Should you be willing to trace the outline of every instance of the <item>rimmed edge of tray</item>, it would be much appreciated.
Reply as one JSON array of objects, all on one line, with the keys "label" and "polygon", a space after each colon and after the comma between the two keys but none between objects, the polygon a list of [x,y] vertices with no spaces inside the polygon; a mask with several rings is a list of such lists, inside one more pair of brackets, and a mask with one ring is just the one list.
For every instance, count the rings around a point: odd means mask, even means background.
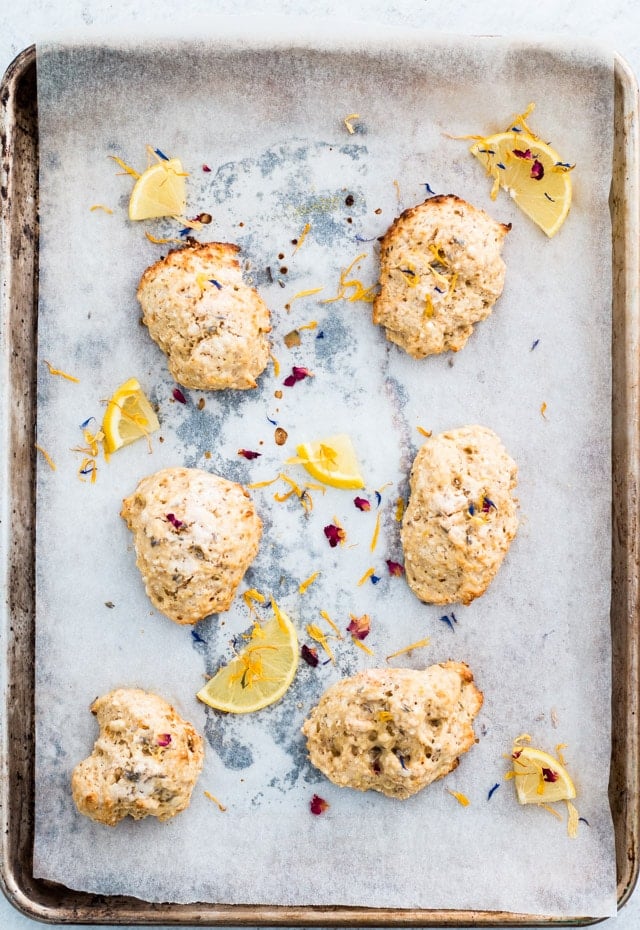
[{"label": "rimmed edge of tray", "polygon": [[[3,583],[7,586],[3,607],[4,661],[0,803],[2,835],[0,884],[6,897],[24,915],[44,922],[103,924],[182,925],[459,927],[464,926],[576,926],[599,922],[589,917],[563,918],[491,911],[295,906],[189,904],[155,904],[128,897],[91,895],[33,877],[34,806],[35,462],[37,305],[38,301],[38,143],[36,51],[33,45],[22,52],[9,67],[0,86],[2,158],[2,314],[0,374],[4,386],[0,419],[0,445],[7,451],[0,466],[0,482],[6,489],[2,504]],[[609,795],[615,830],[618,908],[623,906],[633,891],[638,875],[637,845],[640,825],[639,768],[639,601],[638,478],[640,467],[640,226],[638,88],[634,74],[621,56],[615,55],[615,134],[613,179],[610,199],[613,223],[612,560],[611,624],[613,652],[612,759]]]}]

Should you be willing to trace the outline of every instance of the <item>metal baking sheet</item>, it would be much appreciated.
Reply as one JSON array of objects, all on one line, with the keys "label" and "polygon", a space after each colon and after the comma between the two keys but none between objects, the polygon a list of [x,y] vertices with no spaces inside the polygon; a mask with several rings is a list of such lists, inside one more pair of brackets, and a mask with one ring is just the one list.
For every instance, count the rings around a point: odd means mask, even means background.
[{"label": "metal baking sheet", "polygon": [[[636,89],[628,71],[620,60],[616,65],[616,158],[612,202],[614,233],[614,418],[613,445],[614,514],[612,627],[614,643],[614,716],[624,710],[622,721],[615,717],[611,799],[618,847],[618,899],[621,903],[635,878],[635,844],[637,813],[634,788],[637,769],[635,735],[628,725],[637,704],[636,682],[632,675],[636,631],[634,574],[637,449],[635,375],[637,341],[634,316],[637,300],[637,236],[637,193],[631,170],[636,158]],[[8,165],[8,184],[4,207],[8,221],[5,255],[10,255],[6,310],[12,362],[9,366],[11,414],[5,421],[11,437],[7,447],[14,460],[21,454],[28,466],[13,470],[8,506],[22,509],[3,525],[14,530],[9,563],[13,634],[8,641],[12,659],[7,666],[7,689],[20,687],[21,702],[12,699],[6,719],[8,747],[24,746],[32,727],[32,694],[25,682],[32,682],[31,657],[33,630],[32,586],[24,565],[32,565],[33,487],[33,351],[36,311],[37,255],[35,225],[37,144],[34,94],[24,93],[34,69],[33,57],[26,52],[5,78],[5,114],[10,152],[30,155]],[[206,919],[210,922],[349,924],[399,923],[419,925],[474,921],[478,923],[532,923],[531,916],[485,913],[346,908],[285,908],[152,905],[120,899],[108,899],[103,913],[86,907],[91,898],[33,881],[28,869],[32,838],[20,816],[16,793],[31,801],[32,752],[28,745],[26,754],[5,753],[5,764],[12,767],[3,808],[6,817],[13,810],[12,828],[5,832],[5,841],[19,844],[5,856],[5,886],[12,899],[33,915],[60,919],[162,922]],[[23,403],[32,404],[26,412],[15,413]],[[34,217],[31,225],[24,222],[30,208]],[[32,232],[31,249],[26,248],[28,228]],[[21,223],[13,221],[19,202]],[[56,905],[48,896],[56,892]]]}]

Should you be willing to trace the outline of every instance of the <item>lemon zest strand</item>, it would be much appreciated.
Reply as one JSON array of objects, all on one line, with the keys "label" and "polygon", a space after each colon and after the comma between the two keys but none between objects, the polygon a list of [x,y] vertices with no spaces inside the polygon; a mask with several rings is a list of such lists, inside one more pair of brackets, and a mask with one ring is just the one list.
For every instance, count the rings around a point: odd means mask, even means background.
[{"label": "lemon zest strand", "polygon": [[293,253],[295,255],[298,250],[302,245],[311,229],[311,224],[307,222],[304,227],[302,232],[299,237]]},{"label": "lemon zest strand", "polygon": [[220,802],[211,792],[205,790],[204,795],[211,801],[216,804],[218,808],[221,812],[227,812],[227,807]]},{"label": "lemon zest strand", "polygon": [[119,157],[112,155],[108,156],[117,163],[123,170],[127,174],[137,179],[141,177],[140,173],[136,171],[128,165],[121,159]]},{"label": "lemon zest strand", "polygon": [[426,638],[415,642],[394,652],[386,657],[387,662],[391,659],[400,655],[413,651],[414,649],[426,647],[426,646],[430,645],[430,638]]},{"label": "lemon zest strand", "polygon": [[367,654],[374,657],[375,653],[367,645],[360,640],[353,636],[351,638],[354,645],[355,645]]},{"label": "lemon zest strand", "polygon": [[336,623],[333,621],[325,610],[320,610],[320,615],[329,625],[334,631],[338,639],[342,640],[344,637]]},{"label": "lemon zest strand", "polygon": [[371,566],[364,574],[357,583],[357,586],[361,586],[370,578],[375,574],[375,569]]},{"label": "lemon zest strand", "polygon": [[309,636],[322,647],[333,663],[335,664],[335,657],[328,643],[327,638],[323,631],[315,624],[307,624],[306,629]]},{"label": "lemon zest strand", "polygon": [[349,133],[350,134],[354,134],[355,130],[351,124],[351,121],[360,118],[360,115],[357,113],[353,113],[345,117],[343,121]]},{"label": "lemon zest strand", "polygon": [[59,376],[71,382],[80,383],[80,379],[52,366],[50,362],[44,360],[44,363],[48,366],[49,374],[53,376]]},{"label": "lemon zest strand", "polygon": [[308,589],[316,580],[320,576],[320,571],[315,571],[304,581],[299,584],[298,590],[301,595],[305,593]]},{"label": "lemon zest strand", "polygon": [[42,454],[46,461],[52,471],[56,471],[56,466],[51,457],[46,451],[43,447],[36,443],[35,448]]},{"label": "lemon zest strand", "polygon": [[380,530],[381,516],[379,511],[376,518],[376,522],[370,546],[370,551],[373,552],[377,546],[379,535]]}]

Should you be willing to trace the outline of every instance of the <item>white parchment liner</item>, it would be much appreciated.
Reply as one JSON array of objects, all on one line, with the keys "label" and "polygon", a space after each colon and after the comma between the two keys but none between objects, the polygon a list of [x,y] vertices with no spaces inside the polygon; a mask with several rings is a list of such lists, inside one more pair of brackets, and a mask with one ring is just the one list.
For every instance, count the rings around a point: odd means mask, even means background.
[{"label": "white parchment liner", "polygon": [[[613,83],[611,55],[596,47],[351,30],[336,32],[263,24],[249,39],[227,22],[205,41],[109,47],[52,46],[38,51],[41,200],[39,355],[80,378],[80,385],[53,377],[39,364],[38,440],[58,465],[54,474],[42,460],[38,478],[37,763],[35,874],[82,890],[136,895],[148,900],[490,909],[562,916],[606,916],[615,912],[615,861],[607,792],[610,745],[610,228],[607,202],[611,172]],[[324,609],[344,628],[351,613],[371,613],[370,658],[346,640],[334,644],[338,664],[302,667],[284,701],[254,716],[222,718],[195,701],[204,676],[230,656],[230,637],[250,624],[241,596],[228,615],[198,624],[195,636],[150,609],[119,508],[142,475],[169,465],[199,466],[244,482],[272,478],[299,441],[344,429],[353,436],[374,508],[369,514],[355,510],[352,493],[329,490],[307,519],[297,501],[275,503],[276,486],[252,492],[265,524],[264,545],[244,584],[275,595],[301,632]],[[132,183],[107,156],[113,153],[141,170],[147,142],[181,159],[190,173],[188,215],[209,211],[215,220],[197,237],[239,242],[251,277],[273,310],[273,347],[283,372],[266,371],[256,391],[202,395],[187,391],[187,405],[174,402],[166,362],[140,323],[134,288],[144,268],[166,251],[142,234],[175,235],[178,227],[167,220],[132,225],[125,212]],[[479,742],[452,775],[404,803],[334,787],[308,765],[299,727],[327,684],[427,635],[432,645],[394,663],[416,667],[451,658],[469,662],[486,699],[477,726]],[[494,428],[520,467],[521,530],[499,574],[483,598],[456,612],[455,632],[386,569],[385,558],[402,561],[395,507],[421,439],[417,426],[437,431],[474,422]],[[425,199],[427,183],[435,193],[455,193],[514,226],[503,250],[508,269],[504,295],[461,353],[417,362],[385,342],[365,303],[320,303],[335,295],[340,269],[365,252],[357,275],[366,285],[377,279],[377,238],[401,210]],[[207,762],[189,809],[169,823],[126,821],[112,830],[77,814],[68,790],[71,770],[91,749],[97,728],[87,708],[95,696],[118,686],[140,686],[164,695],[207,736]],[[531,101],[538,102],[531,123],[575,168],[573,210],[557,238],[548,240],[503,193],[492,203],[489,180],[464,143],[446,135],[500,130]],[[96,485],[77,481],[79,424],[92,414],[100,421],[105,397],[134,374],[159,408],[163,442],[130,446],[101,467]],[[504,774],[512,738],[525,730],[547,750],[562,742],[579,791],[577,805],[587,822],[572,842],[564,825],[540,809],[519,807]],[[329,549],[321,528],[335,516],[347,527],[348,547]],[[310,367],[315,377],[288,389],[281,384],[293,363]],[[285,349],[283,334],[312,320],[299,348]],[[378,488],[382,493],[380,542],[370,552]],[[313,792],[331,803],[321,818],[308,812]],[[323,574],[303,597],[297,584],[317,569]],[[290,433],[286,447],[275,445],[273,420]],[[382,580],[357,587],[357,580],[372,565]],[[349,136],[342,118],[358,112],[357,132]],[[446,788],[466,793],[471,806],[461,808]],[[241,446],[263,454],[251,463],[237,456]],[[308,222],[312,228],[298,252],[292,244]],[[206,789],[226,803],[224,814],[203,795]],[[322,293],[291,301],[296,292],[317,287]]]}]

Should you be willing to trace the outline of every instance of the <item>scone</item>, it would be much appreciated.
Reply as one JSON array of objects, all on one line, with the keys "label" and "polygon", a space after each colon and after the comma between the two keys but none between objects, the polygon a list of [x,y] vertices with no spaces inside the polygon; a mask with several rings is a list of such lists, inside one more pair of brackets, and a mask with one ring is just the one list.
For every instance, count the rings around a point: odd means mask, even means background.
[{"label": "scone", "polygon": [[243,283],[239,262],[236,257],[240,249],[236,244],[212,242],[192,244],[172,252],[144,271],[136,293],[143,311],[143,319],[153,339],[167,355],[169,370],[176,381],[187,388],[210,390],[255,388],[257,379],[268,363],[270,347],[266,335],[271,330],[269,310],[255,289]]},{"label": "scone", "polygon": [[512,493],[517,483],[517,467],[494,432],[482,426],[468,426],[433,436],[421,447],[413,463],[410,480],[410,496],[401,531],[406,579],[414,592],[424,602],[443,605],[459,602],[466,604],[483,594],[500,567],[518,527],[517,502]]},{"label": "scone", "polygon": [[387,339],[401,347],[413,357],[420,358],[450,350],[457,351],[463,347],[471,334],[475,323],[486,318],[503,290],[505,266],[500,254],[504,238],[511,226],[498,223],[487,214],[454,195],[437,195],[404,212],[395,220],[382,239],[380,258],[380,290],[373,303],[373,322],[385,328]]},{"label": "scone", "polygon": [[147,594],[156,608],[176,623],[192,624],[212,614],[228,610],[241,579],[258,552],[262,530],[262,523],[247,492],[241,485],[198,469],[177,467],[162,470],[142,479],[133,494],[124,500],[121,515],[133,533],[138,567],[143,577]]},{"label": "scone", "polygon": [[460,757],[476,742],[472,724],[483,702],[483,695],[475,686],[472,673],[466,664],[449,661],[423,670],[396,668],[367,669],[334,684],[326,691],[303,725],[311,763],[335,784],[362,790],[376,790],[388,796],[404,800],[457,767]]},{"label": "scone", "polygon": [[202,770],[204,757],[203,740],[190,724],[181,718],[169,703],[157,695],[138,689],[118,689],[96,699],[89,710],[96,715],[100,730],[91,755],[75,767],[71,781],[73,799],[80,812],[101,823],[113,826],[128,815],[135,819],[153,816],[164,822],[189,806],[193,788]]}]

